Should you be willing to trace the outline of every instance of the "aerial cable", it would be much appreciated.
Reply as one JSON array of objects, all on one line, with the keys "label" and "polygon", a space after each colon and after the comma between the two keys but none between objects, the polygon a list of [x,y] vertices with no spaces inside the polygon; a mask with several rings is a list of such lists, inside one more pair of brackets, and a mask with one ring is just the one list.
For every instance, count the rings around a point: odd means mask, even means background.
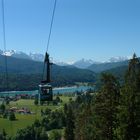
[{"label": "aerial cable", "polygon": [[[6,35],[5,20],[5,9],[4,0],[1,0],[2,12],[2,21],[3,35],[3,42],[4,50],[5,54],[7,50],[6,45],[7,47],[6,40]],[[5,60],[5,71],[6,85],[6,91],[8,91],[9,84],[8,79],[8,67],[7,60],[7,56],[8,55],[4,54]],[[11,133],[13,136],[13,129],[12,120],[10,124],[11,129]],[[9,96],[9,91],[8,94]]]},{"label": "aerial cable", "polygon": [[[53,24],[56,10],[57,2],[57,0],[55,0],[54,3],[53,12],[52,13],[50,25],[49,34],[48,34],[47,47],[46,52],[48,52],[50,44],[51,37],[52,33]],[[44,62],[43,70],[43,74],[42,79],[44,78],[45,64]]]},{"label": "aerial cable", "polygon": [[55,0],[54,3],[54,5],[52,15],[50,27],[48,38],[47,45],[47,53],[49,48],[50,42],[52,31],[53,25],[55,14],[57,2],[57,0]]},{"label": "aerial cable", "polygon": [[[3,40],[4,52],[6,53],[7,49],[6,48],[7,44],[6,43],[6,37],[5,24],[5,11],[4,4],[4,0],[1,0],[2,12],[2,20],[3,34]],[[6,54],[5,55],[4,53],[5,59],[5,71],[6,75],[5,73],[6,83],[6,88],[8,91],[8,69],[7,62],[7,58]]]}]

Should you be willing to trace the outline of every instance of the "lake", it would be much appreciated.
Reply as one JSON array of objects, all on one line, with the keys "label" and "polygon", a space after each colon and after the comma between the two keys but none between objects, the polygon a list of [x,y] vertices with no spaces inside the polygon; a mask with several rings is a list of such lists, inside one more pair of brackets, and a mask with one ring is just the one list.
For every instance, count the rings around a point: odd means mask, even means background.
[{"label": "lake", "polygon": [[[95,89],[93,87],[87,86],[72,86],[74,87],[69,87],[55,88],[53,90],[54,95],[55,94],[59,93],[60,94],[64,94],[73,93],[79,91],[79,92],[82,91],[83,91],[83,92],[88,90],[89,89]],[[11,96],[23,94],[34,95],[38,94],[38,90],[33,90],[35,91],[16,91],[4,92],[0,92],[0,96],[7,96],[7,95]]]}]

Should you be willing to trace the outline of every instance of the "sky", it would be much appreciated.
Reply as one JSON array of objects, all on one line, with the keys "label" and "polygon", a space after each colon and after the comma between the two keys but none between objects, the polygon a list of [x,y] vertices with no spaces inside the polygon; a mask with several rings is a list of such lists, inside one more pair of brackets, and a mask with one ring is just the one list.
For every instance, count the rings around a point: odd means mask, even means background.
[{"label": "sky", "polygon": [[[49,50],[50,55],[53,59],[57,60],[66,61],[64,62],[78,60],[82,58],[88,59],[92,59],[95,61],[105,61],[111,57],[122,56],[131,56],[135,51],[138,56],[140,56],[140,0],[58,0],[56,10]],[[23,51],[27,53],[31,52],[40,53],[45,53],[46,49],[52,11],[53,9],[54,0],[4,0],[5,4],[5,16],[6,32],[7,50],[14,50]],[[0,3],[0,47],[3,51],[2,32],[2,17],[1,19],[2,12]]]}]

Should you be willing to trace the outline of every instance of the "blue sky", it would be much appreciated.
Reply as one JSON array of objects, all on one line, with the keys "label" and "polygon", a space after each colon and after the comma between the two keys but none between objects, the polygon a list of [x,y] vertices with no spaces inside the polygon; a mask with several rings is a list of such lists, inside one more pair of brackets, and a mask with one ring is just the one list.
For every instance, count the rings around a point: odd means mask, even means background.
[{"label": "blue sky", "polygon": [[[58,0],[54,23],[53,27],[51,40],[49,50],[50,55],[56,60],[69,61],[81,59],[81,58],[92,59],[96,61],[103,61],[113,56],[131,56],[135,51],[139,57],[140,55],[140,0]],[[51,16],[54,0],[5,0],[5,10],[7,49],[13,49],[26,52],[28,53],[31,52],[45,53],[46,49],[46,44],[48,35]],[[1,18],[0,20],[0,48],[3,49],[2,36],[2,29]],[[1,14],[1,6],[0,8],[0,16]]]}]

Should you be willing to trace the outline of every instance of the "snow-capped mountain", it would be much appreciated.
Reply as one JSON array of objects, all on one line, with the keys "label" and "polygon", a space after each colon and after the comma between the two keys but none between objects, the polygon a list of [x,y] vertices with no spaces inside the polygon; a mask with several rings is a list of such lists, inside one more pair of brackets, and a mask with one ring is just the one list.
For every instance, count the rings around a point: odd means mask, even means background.
[{"label": "snow-capped mountain", "polygon": [[75,66],[75,67],[84,69],[93,64],[97,64],[99,62],[96,62],[90,59],[89,60],[83,59],[76,61],[63,62],[61,61],[56,61],[52,62],[54,63],[61,66]]},{"label": "snow-capped mountain", "polygon": [[39,53],[30,53],[29,55],[32,60],[39,61],[44,61],[44,55]]},{"label": "snow-capped mountain", "polygon": [[15,50],[10,50],[6,51],[2,51],[2,55],[11,56],[16,53]]},{"label": "snow-capped mountain", "polygon": [[21,51],[12,50],[2,51],[1,49],[0,53],[1,51],[1,55],[11,56],[12,57],[26,59],[31,59],[29,55]]},{"label": "snow-capped mountain", "polygon": [[73,65],[79,68],[83,68],[82,69],[89,67],[90,65],[99,63],[100,62],[96,62],[90,59],[89,60],[85,59],[81,59],[81,60],[74,62]]},{"label": "snow-capped mountain", "polygon": [[76,61],[68,61],[66,62],[58,60],[53,60],[53,63],[61,66],[73,66],[75,62]]},{"label": "snow-capped mountain", "polygon": [[123,57],[119,56],[121,57],[111,57],[108,61],[100,62],[94,61],[90,59],[89,60],[83,59],[80,60],[73,63],[72,65],[73,65],[79,68],[87,68],[93,64],[109,63],[112,63],[125,61],[130,59],[132,57],[128,56],[130,57]]},{"label": "snow-capped mountain", "polygon": [[[129,57],[111,57],[108,61],[100,62],[93,61],[92,59],[83,59],[76,61],[65,62],[63,61],[54,60],[53,63],[61,66],[75,66],[75,67],[84,69],[88,67],[93,64],[108,63],[120,62],[123,61],[128,60],[131,58]],[[31,53],[31,52],[28,54],[25,53],[21,51],[11,50],[7,50],[6,52],[1,50],[0,51],[0,55],[4,55],[13,57],[18,58],[27,59],[37,61],[42,61],[43,63],[44,59],[44,55],[39,53]]]},{"label": "snow-capped mountain", "polygon": [[10,56],[17,58],[26,59],[30,59],[31,61],[31,57],[27,54],[23,52],[19,51],[21,52],[16,51]]},{"label": "snow-capped mountain", "polygon": [[65,66],[70,65],[68,63],[56,60],[53,60],[53,63],[60,66]]},{"label": "snow-capped mountain", "polygon": [[1,51],[0,49],[0,55],[4,54],[3,53],[2,49]]},{"label": "snow-capped mountain", "polygon": [[124,57],[118,56],[120,57],[112,57],[106,62],[112,63],[117,62],[121,62],[127,60],[131,59],[129,58],[131,57]]},{"label": "snow-capped mountain", "polygon": [[13,57],[17,58],[26,59],[37,61],[44,61],[44,55],[43,54],[33,53],[27,54],[21,51],[11,50],[4,51],[0,50],[0,55],[4,55]]}]

